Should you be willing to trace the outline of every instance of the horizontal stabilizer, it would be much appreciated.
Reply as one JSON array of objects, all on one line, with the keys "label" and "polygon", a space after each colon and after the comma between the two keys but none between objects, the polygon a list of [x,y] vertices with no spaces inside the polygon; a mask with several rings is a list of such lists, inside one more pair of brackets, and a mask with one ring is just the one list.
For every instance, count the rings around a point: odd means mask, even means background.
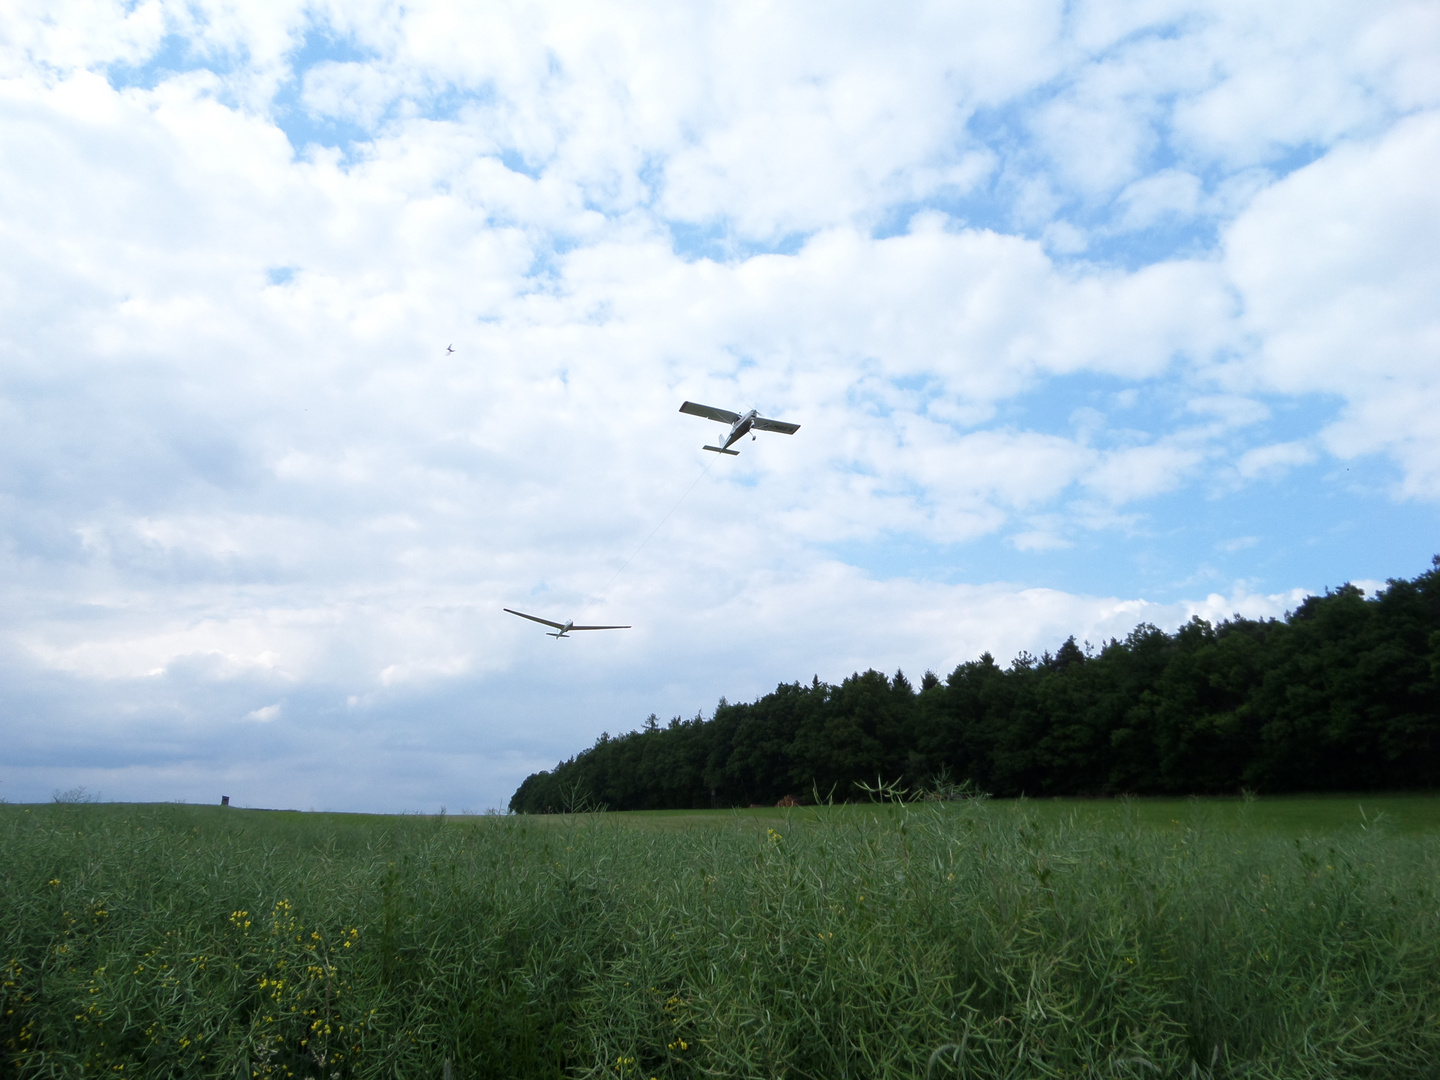
[{"label": "horizontal stabilizer", "polygon": [[680,412],[703,417],[719,422],[732,424],[740,418],[739,414],[726,410],[686,401],[680,407]]},{"label": "horizontal stabilizer", "polygon": [[734,456],[738,456],[738,451],[704,444],[703,449],[710,451]]}]

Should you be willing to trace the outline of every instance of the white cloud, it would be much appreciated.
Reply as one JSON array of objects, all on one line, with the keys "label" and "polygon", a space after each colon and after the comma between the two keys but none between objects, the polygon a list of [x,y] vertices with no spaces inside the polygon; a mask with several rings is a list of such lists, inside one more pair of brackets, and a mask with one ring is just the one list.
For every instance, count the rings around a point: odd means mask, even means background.
[{"label": "white cloud", "polygon": [[1434,107],[1440,103],[1440,74],[1433,61],[1440,49],[1440,9],[1423,1],[1395,4],[1364,28],[1355,44],[1356,55],[1371,78],[1383,86],[1396,107],[1403,110]]},{"label": "white cloud", "polygon": [[1165,169],[1130,183],[1117,198],[1123,209],[1118,228],[1129,230],[1146,228],[1169,216],[1187,218],[1195,214],[1200,205],[1202,192],[1202,182],[1193,174],[1175,169]]},{"label": "white cloud", "polygon": [[1031,530],[1017,533],[1011,538],[1012,544],[1020,551],[1039,551],[1060,550],[1072,546],[1070,542],[1063,537],[1043,530]]},{"label": "white cloud", "polygon": [[1086,250],[1089,244],[1089,239],[1084,232],[1068,222],[1062,220],[1053,222],[1044,229],[1043,238],[1046,250],[1061,254],[1077,254]]},{"label": "white cloud", "polygon": [[1107,94],[1104,100],[1090,100],[1061,97],[1048,104],[1034,120],[1035,131],[1064,180],[1088,196],[1110,192],[1126,184],[1142,170],[1144,161],[1153,151],[1156,140],[1153,128],[1147,117],[1132,108],[1120,107]]},{"label": "white cloud", "polygon": [[381,120],[403,87],[403,83],[393,73],[378,69],[371,63],[349,62],[325,62],[314,66],[304,73],[302,100],[307,109],[316,115],[344,120],[371,127]]},{"label": "white cloud", "polygon": [[1289,442],[1254,448],[1241,455],[1236,464],[1240,476],[1247,480],[1259,478],[1274,480],[1295,467],[1313,462],[1316,456],[1314,448],[1304,442]]},{"label": "white cloud", "polygon": [[1440,194],[1428,178],[1440,167],[1440,114],[1409,117],[1380,138],[1343,145],[1261,194],[1230,230],[1226,239],[1226,268],[1245,300],[1243,324],[1257,343],[1255,363],[1244,372],[1253,384],[1290,394],[1321,393],[1338,395],[1344,403],[1339,419],[1324,433],[1328,449],[1344,457],[1379,452],[1392,454],[1404,468],[1403,491],[1414,496],[1440,496],[1440,435],[1432,419],[1440,405],[1440,312],[1433,301],[1440,288]]},{"label": "white cloud", "polygon": [[1242,583],[1236,583],[1228,597],[1215,593],[1209,594],[1205,600],[1184,604],[1186,618],[1197,616],[1215,624],[1236,615],[1252,619],[1279,618],[1298,607],[1309,594],[1303,589],[1298,588],[1275,594],[1255,594]]},{"label": "white cloud", "polygon": [[1086,486],[1112,503],[1120,503],[1172,491],[1197,470],[1206,455],[1199,449],[1170,442],[1135,447],[1111,453],[1095,468],[1087,473],[1084,479]]},{"label": "white cloud", "polygon": [[1235,395],[1214,394],[1197,396],[1186,403],[1186,410],[1200,415],[1213,417],[1218,424],[1225,428],[1243,427],[1260,423],[1270,418],[1272,410],[1262,402],[1251,398]]}]

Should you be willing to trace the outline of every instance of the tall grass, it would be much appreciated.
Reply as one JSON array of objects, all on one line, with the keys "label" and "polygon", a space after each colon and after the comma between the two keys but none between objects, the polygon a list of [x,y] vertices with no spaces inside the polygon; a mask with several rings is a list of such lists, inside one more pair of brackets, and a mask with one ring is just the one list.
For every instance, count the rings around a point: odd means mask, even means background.
[{"label": "tall grass", "polygon": [[796,811],[770,828],[738,815],[704,828],[660,830],[612,814],[556,820],[346,819],[177,807],[0,807],[0,962],[4,962],[1,1070],[15,1076],[434,1077],[527,1077],[1431,1077],[1440,1075],[1440,839],[1367,832],[1291,843],[1252,831],[1042,818],[1023,808],[970,804],[920,809]]}]

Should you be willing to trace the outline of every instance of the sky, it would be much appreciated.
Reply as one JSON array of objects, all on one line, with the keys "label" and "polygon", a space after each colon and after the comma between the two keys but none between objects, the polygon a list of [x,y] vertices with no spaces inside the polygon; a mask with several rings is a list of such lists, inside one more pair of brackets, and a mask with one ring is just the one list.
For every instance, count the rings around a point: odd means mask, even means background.
[{"label": "sky", "polygon": [[[503,807],[522,778],[647,718],[704,715],[796,680],[837,682],[858,669],[944,674],[988,650],[1000,660],[1199,617],[1280,617],[1308,593],[1423,573],[1440,540],[1440,3],[986,0],[945,3],[511,3],[13,0],[0,19],[0,799],[26,803],[82,786],[91,797],[347,811],[474,812]],[[685,399],[800,423],[797,435],[763,434],[724,459],[700,449],[725,431],[677,409]],[[501,608],[634,628],[554,640]]]}]

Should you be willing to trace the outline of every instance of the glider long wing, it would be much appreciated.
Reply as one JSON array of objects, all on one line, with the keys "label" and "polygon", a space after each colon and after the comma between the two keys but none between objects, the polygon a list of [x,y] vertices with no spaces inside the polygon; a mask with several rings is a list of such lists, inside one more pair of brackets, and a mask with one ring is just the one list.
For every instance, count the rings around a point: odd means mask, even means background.
[{"label": "glider long wing", "polygon": [[680,412],[707,418],[719,422],[732,424],[739,419],[739,414],[730,411],[686,401],[680,407]]},{"label": "glider long wing", "polygon": [[[514,615],[558,629],[564,630],[564,624],[545,619],[507,608],[503,608],[503,610]],[[579,629],[573,627],[571,629]]]},{"label": "glider long wing", "polygon": [[793,434],[799,429],[800,425],[781,421],[756,417],[752,425],[753,429],[757,430],[787,434]]},{"label": "glider long wing", "polygon": [[625,626],[573,626],[569,629],[573,631],[586,630],[599,630],[620,629],[633,628],[627,625]]}]

